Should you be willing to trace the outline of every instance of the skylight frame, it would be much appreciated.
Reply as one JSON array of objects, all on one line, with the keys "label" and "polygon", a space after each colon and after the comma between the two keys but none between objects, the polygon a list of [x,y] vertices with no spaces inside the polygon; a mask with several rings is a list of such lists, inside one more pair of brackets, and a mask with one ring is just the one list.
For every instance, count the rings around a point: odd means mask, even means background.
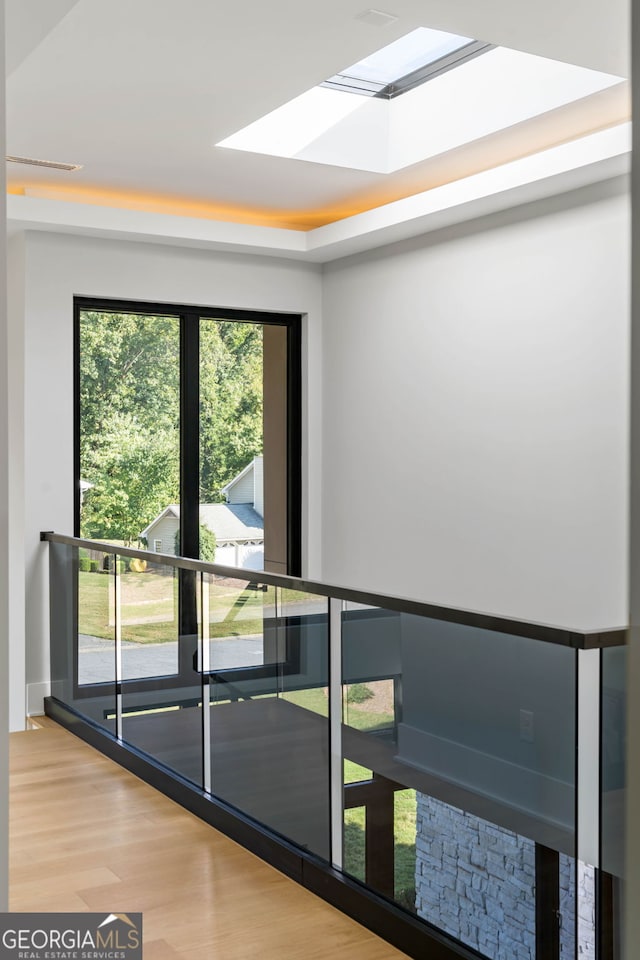
[{"label": "skylight frame", "polygon": [[[391,174],[491,135],[622,83],[620,77],[464,37],[456,37],[460,45],[435,55],[427,66],[418,43],[397,57],[375,60],[377,53],[349,67],[345,74],[313,87],[216,144],[221,147],[380,174]],[[364,96],[358,94],[351,81],[364,81]],[[342,89],[331,86],[337,79]]]},{"label": "skylight frame", "polygon": [[380,83],[351,76],[347,73],[340,73],[323,82],[319,86],[363,96],[374,97],[380,99],[391,100],[438,76],[443,74],[495,48],[495,44],[473,40],[463,46],[433,61],[422,66],[387,84]]}]

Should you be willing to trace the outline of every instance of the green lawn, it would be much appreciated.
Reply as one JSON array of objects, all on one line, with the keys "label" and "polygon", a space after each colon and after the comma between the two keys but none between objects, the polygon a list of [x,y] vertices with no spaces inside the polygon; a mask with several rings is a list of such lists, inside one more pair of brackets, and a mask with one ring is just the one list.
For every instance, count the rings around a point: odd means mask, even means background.
[{"label": "green lawn", "polygon": [[[415,791],[407,789],[396,793],[394,800],[394,898],[401,905],[410,910],[415,910],[415,883],[416,797]],[[365,807],[360,807],[344,811],[344,870],[363,882],[365,878]],[[350,761],[345,761],[345,777],[349,776],[347,770]]]},{"label": "green lawn", "polygon": [[393,725],[394,718],[392,713],[382,712],[371,712],[360,709],[355,705],[349,705],[344,721],[347,725],[359,730],[368,731],[372,732],[378,730],[387,729]]},{"label": "green lawn", "polygon": [[[385,712],[375,712],[365,709],[363,705],[347,704],[345,708],[345,717],[344,722],[348,725],[360,730],[373,732],[382,729],[388,729],[393,723],[393,714]],[[328,716],[328,696],[325,688],[310,688],[312,689],[287,691],[280,695],[283,699],[310,710],[323,716]]]},{"label": "green lawn", "polygon": [[[178,638],[177,612],[177,578],[171,573],[164,575],[148,571],[143,573],[126,572],[120,577],[122,639],[144,644],[174,641]],[[223,639],[231,636],[263,634],[263,608],[274,606],[275,594],[273,587],[266,591],[245,590],[231,585],[212,585],[209,592],[209,634],[212,639]],[[79,576],[79,629],[81,633],[108,639],[113,639],[114,618],[113,578],[105,574],[80,571]],[[278,596],[278,605],[284,612],[307,599],[304,595],[288,590],[281,590]]]},{"label": "green lawn", "polygon": [[[396,792],[394,800],[395,880],[395,900],[409,910],[415,910],[415,875],[416,799],[415,790],[406,790]],[[365,876],[365,809],[362,807],[344,811],[344,857],[345,871],[364,882]],[[366,700],[364,704],[347,704],[349,725],[361,730],[373,731],[387,727],[394,721],[391,713],[366,711]],[[324,716],[328,716],[328,699],[325,689],[315,689],[289,692],[281,695],[284,699]],[[344,784],[371,779],[372,771],[350,760],[344,759]]]},{"label": "green lawn", "polygon": [[313,688],[304,690],[286,691],[280,694],[280,698],[287,701],[328,718],[329,706],[328,698],[325,688]]}]

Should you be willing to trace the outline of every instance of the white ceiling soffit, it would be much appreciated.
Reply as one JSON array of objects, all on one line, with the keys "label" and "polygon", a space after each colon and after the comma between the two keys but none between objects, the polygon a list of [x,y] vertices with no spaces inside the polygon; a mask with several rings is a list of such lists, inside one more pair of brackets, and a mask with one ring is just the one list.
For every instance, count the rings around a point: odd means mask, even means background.
[{"label": "white ceiling soffit", "polygon": [[5,0],[5,31],[6,49],[5,68],[8,77],[25,60],[80,0]]},{"label": "white ceiling soffit", "polygon": [[[8,45],[11,60],[21,61],[9,78],[7,88],[7,150],[14,155],[60,159],[84,165],[82,170],[54,183],[59,187],[179,198],[237,208],[300,211],[343,205],[357,193],[378,188],[381,174],[237,153],[215,148],[216,143],[351,64],[418,27],[426,26],[619,76],[626,76],[628,64],[628,0],[538,0],[534,5],[501,0],[395,0],[388,10],[398,18],[388,26],[374,27],[357,18],[367,8],[362,0],[311,0],[229,3],[193,0],[61,0],[9,0]],[[32,52],[25,57],[24,28],[32,20],[39,27],[31,38]],[[32,172],[30,183],[49,183],[44,173]],[[9,180],[22,176],[18,170],[9,170]]]},{"label": "white ceiling soffit", "polygon": [[626,174],[630,169],[631,124],[624,124],[422,193],[306,232],[76,204],[18,196],[7,196],[8,231],[33,230],[282,257],[322,263],[551,196]]}]

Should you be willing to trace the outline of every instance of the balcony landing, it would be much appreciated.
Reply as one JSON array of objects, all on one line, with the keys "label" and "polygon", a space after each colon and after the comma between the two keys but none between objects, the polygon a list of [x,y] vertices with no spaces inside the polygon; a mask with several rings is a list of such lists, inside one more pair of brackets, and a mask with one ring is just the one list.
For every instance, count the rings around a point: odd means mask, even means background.
[{"label": "balcony landing", "polygon": [[207,825],[54,723],[43,718],[41,728],[11,736],[11,911],[143,911],[145,960],[210,960],[217,957],[234,960],[257,956],[264,960],[401,960],[405,955]]}]

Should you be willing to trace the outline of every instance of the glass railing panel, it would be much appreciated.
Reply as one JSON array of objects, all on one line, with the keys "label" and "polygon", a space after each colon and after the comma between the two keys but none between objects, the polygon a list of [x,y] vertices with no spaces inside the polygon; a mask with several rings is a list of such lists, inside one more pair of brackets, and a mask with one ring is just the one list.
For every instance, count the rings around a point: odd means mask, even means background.
[{"label": "glass railing panel", "polygon": [[288,762],[288,777],[294,793],[287,802],[296,822],[295,834],[290,838],[325,859],[330,861],[330,834],[331,830],[329,749],[329,643],[327,598],[278,587],[278,615],[279,627],[278,658],[280,665],[279,707],[282,725],[289,724],[295,732]]},{"label": "glass railing panel", "polygon": [[327,600],[278,588],[263,590],[247,582],[211,577],[209,581],[210,681],[208,694],[210,701],[211,793],[291,840],[329,859],[328,678],[328,621]]},{"label": "glass railing panel", "polygon": [[[150,559],[133,569],[120,559],[118,565],[121,620],[122,706],[122,739],[199,786],[203,785],[202,753],[203,745],[203,723],[201,677],[197,669],[199,580],[196,575]],[[180,614],[178,602],[178,579],[181,575],[185,582],[183,608]]]},{"label": "glass railing panel", "polygon": [[116,693],[115,620],[115,596],[110,555],[99,550],[90,550],[64,544],[52,543],[49,548],[51,629],[51,692],[53,696],[110,732],[115,732]]},{"label": "glass railing panel", "polygon": [[[566,647],[383,609],[361,608],[343,612],[343,748],[345,759],[344,863],[347,871],[393,901],[494,960],[535,959],[539,938],[553,936],[559,920],[554,910],[541,930],[536,924],[537,862],[560,891],[560,854],[573,857],[575,844],[576,653]],[[564,892],[564,910],[576,897],[575,884]]]},{"label": "glass railing panel", "polygon": [[[620,921],[623,886],[625,771],[625,647],[578,651],[580,636],[544,629],[545,640],[508,633],[458,624],[412,613],[252,582],[246,576],[224,577],[172,567],[147,557],[138,562],[103,550],[51,542],[52,696],[157,761],[290,841],[339,866],[349,876],[491,960],[529,960],[546,955],[621,957]],[[340,618],[342,636],[340,696],[330,702],[337,676],[329,675],[329,607],[332,627]],[[600,701],[601,788],[576,794],[576,753],[580,760],[579,783],[596,782],[597,769],[583,762],[597,746],[596,719]],[[601,818],[599,869],[575,857],[598,857],[597,802]],[[577,714],[580,719],[581,751],[577,751]],[[580,810],[580,833],[576,839],[576,809]],[[340,647],[332,630],[332,650]]]},{"label": "glass railing panel", "polygon": [[223,578],[205,574],[203,578],[204,587],[203,604],[208,627],[209,649],[209,668],[214,671],[263,667],[270,661],[269,643],[265,648],[264,620],[273,618],[275,609],[275,587],[251,582],[243,579]]},{"label": "glass railing panel", "polygon": [[178,572],[175,568],[148,560],[118,557],[117,566],[120,577],[120,593],[122,680],[130,680],[171,676],[179,672],[178,618]]},{"label": "glass railing panel", "polygon": [[[308,593],[298,592],[284,588],[278,588],[278,617],[284,626],[279,635],[278,658],[282,666],[279,696],[282,700],[325,718],[329,717],[328,670],[328,602],[327,598]],[[323,726],[324,736],[328,728]]]},{"label": "glass railing panel", "polygon": [[624,848],[625,844],[626,768],[626,676],[628,652],[626,646],[601,650],[601,663],[602,694],[601,703],[601,868],[599,880],[601,884],[601,909],[600,924],[608,933],[603,949],[609,951],[605,955],[615,960],[623,956],[621,937],[623,892],[625,869]]}]

